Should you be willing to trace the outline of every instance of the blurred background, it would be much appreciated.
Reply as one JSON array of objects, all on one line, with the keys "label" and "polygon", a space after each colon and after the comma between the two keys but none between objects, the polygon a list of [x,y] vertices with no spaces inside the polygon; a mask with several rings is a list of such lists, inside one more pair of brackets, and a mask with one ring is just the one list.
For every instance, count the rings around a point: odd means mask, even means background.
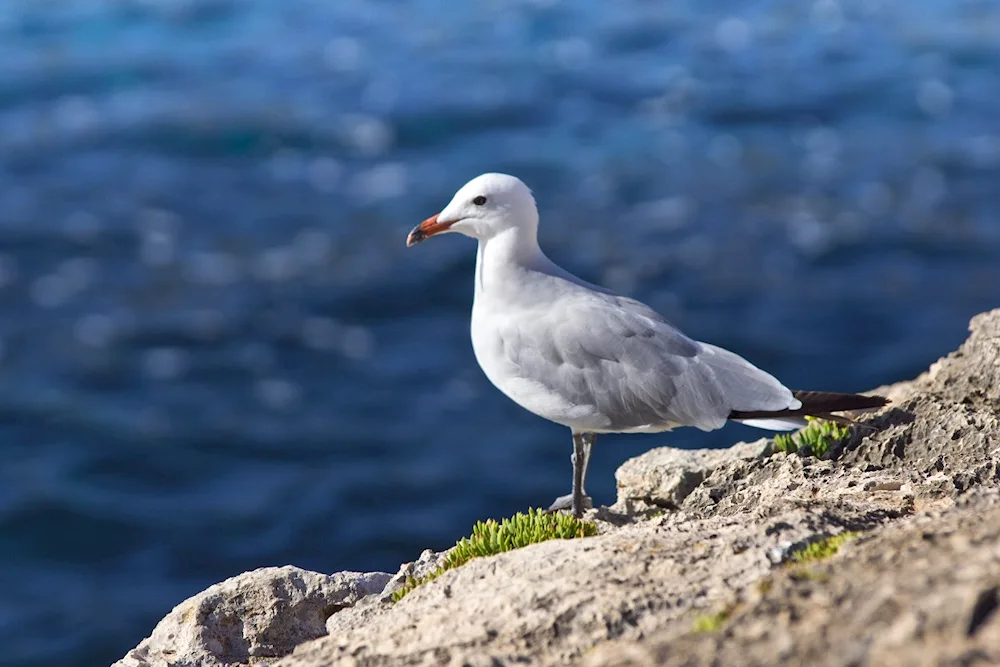
[{"label": "blurred background", "polygon": [[[797,388],[854,391],[912,377],[964,339],[969,316],[1000,304],[1000,6],[993,0],[866,0],[622,1],[495,0],[473,4],[433,0],[6,0],[0,6],[0,638],[3,665],[93,667],[117,660],[182,599],[245,569],[290,563],[318,571],[396,569],[426,548],[445,549],[480,519],[547,504],[570,488],[570,434],[519,409],[490,386],[475,363],[468,337],[474,245],[457,235],[405,250],[406,231],[443,207],[464,182],[483,171],[513,172],[533,187],[542,212],[542,245],[553,259],[586,278],[645,300],[694,336],[735,350]],[[732,426],[720,432],[610,437],[598,441],[588,486],[598,503],[614,501],[614,468],[652,446],[723,446],[764,433]]]}]

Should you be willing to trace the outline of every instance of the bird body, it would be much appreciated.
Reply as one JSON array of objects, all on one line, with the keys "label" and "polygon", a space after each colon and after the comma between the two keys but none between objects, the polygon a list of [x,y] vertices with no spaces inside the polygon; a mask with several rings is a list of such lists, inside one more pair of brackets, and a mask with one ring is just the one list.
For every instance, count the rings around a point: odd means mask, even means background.
[{"label": "bird body", "polygon": [[578,432],[657,432],[687,425],[708,431],[722,427],[733,410],[773,411],[798,408],[801,404],[776,379],[725,350],[690,339],[640,302],[600,290],[564,273],[536,248],[534,256],[515,262],[491,261],[493,240],[479,253],[477,275],[483,265],[494,267],[485,283],[477,282],[471,325],[472,346],[483,372],[497,388],[526,410]]},{"label": "bird body", "polygon": [[[571,504],[575,514],[582,514],[584,476],[591,446],[597,433],[663,432],[679,426],[691,426],[707,431],[721,428],[731,418],[765,428],[784,430],[798,427],[811,408],[775,378],[734,353],[687,337],[647,305],[577,278],[549,260],[537,243],[538,213],[530,190],[517,178],[501,174],[484,174],[465,185],[442,212],[418,225],[407,238],[409,246],[437,233],[456,231],[478,239],[471,335],[475,357],[489,380],[516,404],[539,416],[570,428],[574,436],[574,494],[558,499],[554,508]],[[882,405],[885,399],[846,394],[799,393],[815,401],[824,396],[824,413]]]}]

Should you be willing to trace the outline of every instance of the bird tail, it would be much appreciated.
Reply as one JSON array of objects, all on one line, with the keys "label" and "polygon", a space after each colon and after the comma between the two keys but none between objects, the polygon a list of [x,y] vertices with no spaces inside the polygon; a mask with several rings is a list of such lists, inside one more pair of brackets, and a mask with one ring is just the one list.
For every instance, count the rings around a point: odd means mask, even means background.
[{"label": "bird tail", "polygon": [[792,391],[793,396],[802,403],[799,408],[776,411],[732,411],[728,418],[748,425],[769,430],[793,430],[806,425],[805,417],[815,417],[850,425],[859,425],[854,420],[832,413],[848,411],[868,410],[881,407],[890,402],[885,397],[813,391]]}]

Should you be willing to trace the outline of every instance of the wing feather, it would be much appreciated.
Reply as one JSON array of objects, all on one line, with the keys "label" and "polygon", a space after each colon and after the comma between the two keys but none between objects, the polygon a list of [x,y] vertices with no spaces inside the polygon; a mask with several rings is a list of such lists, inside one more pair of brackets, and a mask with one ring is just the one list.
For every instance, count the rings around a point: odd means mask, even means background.
[{"label": "wing feather", "polygon": [[602,430],[621,431],[653,426],[693,426],[707,431],[723,426],[732,410],[780,410],[798,406],[798,402],[780,382],[732,352],[690,339],[647,306],[634,300],[609,294],[584,293],[583,298],[565,300],[558,309],[507,322],[501,337],[510,343],[503,348],[519,377],[542,385],[572,405],[588,407],[599,416]]}]

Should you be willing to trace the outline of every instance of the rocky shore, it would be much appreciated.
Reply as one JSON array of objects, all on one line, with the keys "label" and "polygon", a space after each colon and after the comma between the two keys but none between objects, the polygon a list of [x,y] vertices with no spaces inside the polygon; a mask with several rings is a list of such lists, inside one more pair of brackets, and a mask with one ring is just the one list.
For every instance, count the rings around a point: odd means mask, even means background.
[{"label": "rocky shore", "polygon": [[[741,444],[722,450],[685,451],[661,448],[626,462],[617,472],[618,502],[589,513],[600,529],[598,537],[550,541],[467,563],[393,603],[392,594],[408,576],[430,572],[442,555],[428,552],[396,573],[311,573],[292,567],[260,569],[223,582],[180,604],[114,667],[421,665],[579,664],[593,667],[617,665],[1000,665],[1000,408],[1000,309],[974,317],[966,343],[914,380],[876,390],[892,398],[889,407],[859,419],[870,425],[823,459],[774,452],[770,440]],[[803,546],[848,532],[852,536],[830,557],[793,562]]]}]

